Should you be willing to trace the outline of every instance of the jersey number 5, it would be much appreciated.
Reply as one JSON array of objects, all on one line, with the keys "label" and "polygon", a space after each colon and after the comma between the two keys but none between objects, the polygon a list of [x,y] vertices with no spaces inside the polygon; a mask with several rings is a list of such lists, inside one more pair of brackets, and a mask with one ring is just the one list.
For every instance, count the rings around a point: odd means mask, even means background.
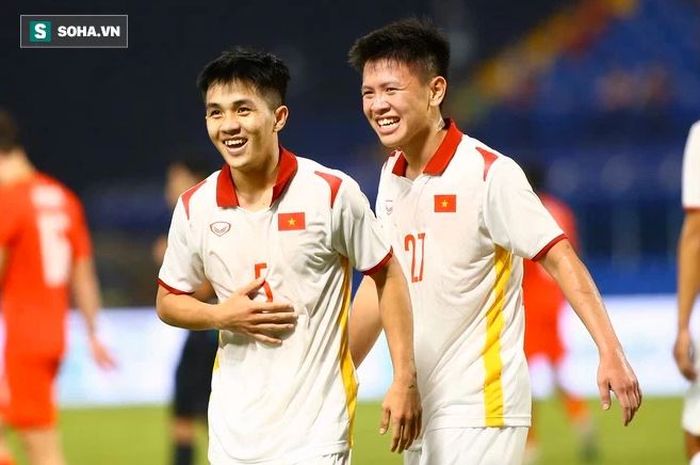
[{"label": "jersey number 5", "polygon": [[45,283],[49,286],[57,286],[64,285],[68,280],[71,261],[71,246],[66,236],[66,232],[69,226],[69,218],[64,212],[41,212],[38,216],[37,223],[40,239],[41,256],[43,272]]},{"label": "jersey number 5", "polygon": [[[405,252],[411,252],[411,282],[419,282],[423,280],[424,260],[424,253],[425,233],[418,233],[417,236],[410,234],[406,235],[404,239]],[[421,245],[417,245],[419,241]]]},{"label": "jersey number 5", "polygon": [[[267,298],[267,302],[273,302],[273,296],[272,291],[267,281],[265,281],[263,285],[264,291]],[[255,279],[260,277],[263,270],[267,268],[267,264],[263,262],[264,263],[255,263]]]}]

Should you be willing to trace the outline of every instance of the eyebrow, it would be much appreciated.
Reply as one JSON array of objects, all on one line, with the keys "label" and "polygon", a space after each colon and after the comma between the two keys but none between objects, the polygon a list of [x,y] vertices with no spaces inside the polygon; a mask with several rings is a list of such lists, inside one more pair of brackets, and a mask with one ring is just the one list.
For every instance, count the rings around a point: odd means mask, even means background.
[{"label": "eyebrow", "polygon": [[[381,88],[392,87],[401,88],[403,87],[400,82],[395,80],[393,80],[389,81],[381,82],[377,87],[381,89]],[[374,88],[371,86],[365,85],[361,85],[361,90],[371,90]]]},{"label": "eyebrow", "polygon": [[[252,106],[255,104],[251,99],[243,98],[242,99],[238,99],[231,102],[230,106],[234,108],[241,107],[239,106],[246,105]],[[217,102],[207,102],[205,106],[207,109],[212,108],[218,109],[222,108],[227,105],[223,105]]]}]

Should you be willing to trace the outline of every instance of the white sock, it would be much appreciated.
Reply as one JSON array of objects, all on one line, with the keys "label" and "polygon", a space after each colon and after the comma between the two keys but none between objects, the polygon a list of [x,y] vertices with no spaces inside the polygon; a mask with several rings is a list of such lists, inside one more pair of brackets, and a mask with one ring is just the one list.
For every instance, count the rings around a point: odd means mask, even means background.
[{"label": "white sock", "polygon": [[689,463],[689,465],[700,465],[700,452],[698,453],[696,453],[692,458]]}]

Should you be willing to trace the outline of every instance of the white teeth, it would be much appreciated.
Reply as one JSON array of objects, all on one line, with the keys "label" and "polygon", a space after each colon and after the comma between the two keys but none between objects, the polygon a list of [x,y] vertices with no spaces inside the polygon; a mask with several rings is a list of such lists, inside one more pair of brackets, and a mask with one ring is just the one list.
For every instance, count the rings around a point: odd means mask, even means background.
[{"label": "white teeth", "polygon": [[246,141],[243,139],[228,139],[230,140],[225,140],[224,143],[227,147],[239,147],[243,145]]},{"label": "white teeth", "polygon": [[399,119],[397,118],[382,118],[377,121],[378,125],[382,127],[384,127],[389,126],[393,124],[398,123]]}]

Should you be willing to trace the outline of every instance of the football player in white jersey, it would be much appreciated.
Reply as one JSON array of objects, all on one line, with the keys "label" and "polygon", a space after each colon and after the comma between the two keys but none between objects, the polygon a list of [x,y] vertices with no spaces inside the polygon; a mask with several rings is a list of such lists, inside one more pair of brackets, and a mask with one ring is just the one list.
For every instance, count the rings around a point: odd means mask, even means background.
[{"label": "football player in white jersey", "polygon": [[[391,237],[393,248],[409,284],[414,316],[415,355],[424,416],[422,443],[405,452],[405,463],[417,465],[521,465],[531,406],[530,386],[523,349],[522,258],[538,260],[557,282],[595,341],[600,357],[597,379],[603,410],[611,406],[611,389],[619,399],[625,426],[634,416],[643,398],[635,375],[626,359],[596,287],[568,240],[534,193],[516,162],[459,131],[454,122],[442,117],[441,106],[446,95],[449,43],[430,23],[408,18],[381,28],[357,40],[348,54],[351,65],[362,74],[362,103],[364,115],[384,146],[394,150],[382,169],[375,210]],[[351,320],[351,345],[358,364],[368,350],[380,328],[371,281],[364,279],[358,291]]]},{"label": "football player in white jersey", "polygon": [[[181,195],[174,212],[159,282],[156,306],[160,318],[169,324],[194,330],[219,329],[219,348],[214,363],[209,411],[209,461],[214,465],[291,465],[296,464],[349,465],[357,390],[354,367],[349,348],[347,326],[350,303],[351,267],[355,267],[375,282],[379,290],[382,323],[388,337],[394,370],[394,381],[385,398],[381,429],[392,428],[392,450],[402,451],[420,434],[421,410],[413,351],[412,318],[407,284],[382,230],[357,184],[343,173],[295,155],[279,145],[278,134],[287,122],[288,110],[284,102],[289,73],[285,64],[271,54],[235,48],[206,65],[197,82],[205,101],[207,134],[225,162],[221,169]],[[211,283],[220,304],[202,303],[190,295],[205,280]]]},{"label": "football player in white jersey", "polygon": [[692,383],[685,399],[682,421],[685,434],[686,453],[691,465],[700,465],[700,384],[697,379],[698,363],[699,359],[689,329],[691,314],[700,289],[700,121],[691,128],[685,150],[683,166],[682,199],[685,215],[678,248],[678,329],[674,349],[675,360],[682,375]]}]

